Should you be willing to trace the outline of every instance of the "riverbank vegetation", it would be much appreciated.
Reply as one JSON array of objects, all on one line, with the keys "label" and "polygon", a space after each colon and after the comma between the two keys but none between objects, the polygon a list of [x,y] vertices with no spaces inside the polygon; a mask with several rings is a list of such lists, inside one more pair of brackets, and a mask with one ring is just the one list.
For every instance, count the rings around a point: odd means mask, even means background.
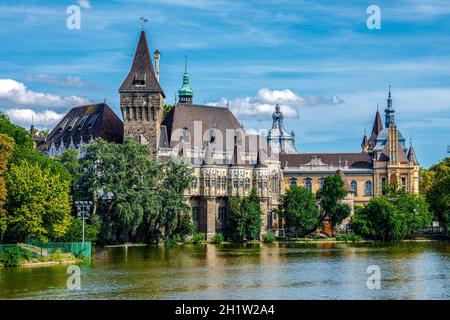
[{"label": "riverbank vegetation", "polygon": [[79,159],[76,151],[68,150],[59,158],[53,159],[34,149],[34,143],[29,133],[24,129],[11,123],[5,115],[0,114],[0,216],[0,242],[16,243],[29,239],[36,239],[44,242],[53,241],[81,241],[82,233],[82,222],[77,219],[73,201],[78,200],[93,201],[92,215],[85,227],[86,240],[104,244],[131,242],[140,242],[149,243],[190,238],[194,230],[190,209],[183,198],[183,191],[190,186],[193,178],[191,170],[181,159],[160,163],[150,160],[149,147],[127,140],[122,144],[115,144],[97,140],[86,145],[83,158]]}]

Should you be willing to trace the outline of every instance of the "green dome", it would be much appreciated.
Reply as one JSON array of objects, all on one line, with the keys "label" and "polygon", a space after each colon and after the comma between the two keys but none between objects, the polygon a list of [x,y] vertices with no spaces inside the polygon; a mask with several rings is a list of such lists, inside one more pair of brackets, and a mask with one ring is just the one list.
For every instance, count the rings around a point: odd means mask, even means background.
[{"label": "green dome", "polygon": [[178,92],[179,95],[182,96],[192,96],[193,94],[193,90],[190,85],[189,82],[189,77],[188,73],[185,72],[183,76],[183,85],[179,91]]}]

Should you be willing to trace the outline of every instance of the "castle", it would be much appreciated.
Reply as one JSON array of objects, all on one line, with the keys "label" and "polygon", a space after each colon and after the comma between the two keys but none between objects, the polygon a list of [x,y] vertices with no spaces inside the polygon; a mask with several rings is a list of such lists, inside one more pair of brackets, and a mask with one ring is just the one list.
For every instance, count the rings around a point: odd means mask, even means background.
[{"label": "castle", "polygon": [[228,107],[201,105],[195,104],[187,70],[183,76],[183,84],[178,93],[178,102],[164,116],[164,104],[165,94],[159,82],[159,69],[160,51],[153,52],[154,68],[145,33],[142,29],[130,71],[119,89],[123,124],[106,104],[78,107],[71,110],[51,132],[46,140],[39,148],[53,157],[68,148],[77,149],[85,142],[100,137],[109,141],[121,143],[122,138],[130,138],[149,147],[153,158],[159,161],[167,161],[173,158],[180,159],[192,167],[195,179],[184,195],[192,210],[192,216],[198,232],[204,232],[209,240],[216,232],[223,232],[228,214],[228,198],[238,195],[247,196],[254,187],[260,199],[263,216],[262,233],[280,228],[282,221],[277,215],[281,193],[291,185],[302,185],[312,192],[319,190],[326,176],[337,172],[343,177],[348,194],[345,200],[351,207],[367,203],[373,196],[380,195],[388,181],[397,181],[400,186],[409,192],[418,192],[419,165],[412,146],[408,150],[403,136],[397,128],[390,88],[385,113],[385,123],[383,127],[380,114],[376,112],[373,128],[370,137],[364,135],[360,153],[297,153],[294,133],[286,130],[283,123],[283,114],[277,104],[273,116],[273,125],[267,136],[247,133]]}]

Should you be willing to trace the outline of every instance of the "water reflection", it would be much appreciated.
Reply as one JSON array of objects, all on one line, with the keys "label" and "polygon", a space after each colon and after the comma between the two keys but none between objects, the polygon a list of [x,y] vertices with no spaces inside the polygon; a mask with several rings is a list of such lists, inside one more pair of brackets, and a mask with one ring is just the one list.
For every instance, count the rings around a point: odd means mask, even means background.
[{"label": "water reflection", "polygon": [[[364,243],[355,244],[335,243],[298,243],[235,245],[187,245],[176,247],[157,246],[96,249],[92,263],[81,264],[81,291],[66,290],[66,266],[61,266],[9,269],[0,269],[0,299],[193,299],[395,299],[450,299],[450,247],[448,242],[437,242],[386,244]],[[382,290],[369,290],[366,286],[367,274],[366,270],[369,265],[377,265],[381,268]]]}]

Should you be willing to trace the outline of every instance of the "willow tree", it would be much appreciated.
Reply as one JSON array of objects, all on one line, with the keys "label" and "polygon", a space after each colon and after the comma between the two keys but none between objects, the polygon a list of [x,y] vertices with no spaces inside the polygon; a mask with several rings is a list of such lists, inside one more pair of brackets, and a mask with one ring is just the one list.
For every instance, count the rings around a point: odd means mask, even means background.
[{"label": "willow tree", "polygon": [[184,203],[183,192],[190,185],[192,174],[187,165],[181,162],[170,161],[166,163],[161,163],[151,160],[148,146],[138,144],[131,140],[125,140],[123,144],[113,144],[101,140],[97,140],[87,145],[84,156],[80,161],[81,173],[77,182],[80,200],[94,200],[95,206],[94,215],[98,215],[102,221],[100,240],[107,242],[142,241],[157,241],[171,237],[175,232],[183,236],[192,232],[192,219],[188,206]]}]

